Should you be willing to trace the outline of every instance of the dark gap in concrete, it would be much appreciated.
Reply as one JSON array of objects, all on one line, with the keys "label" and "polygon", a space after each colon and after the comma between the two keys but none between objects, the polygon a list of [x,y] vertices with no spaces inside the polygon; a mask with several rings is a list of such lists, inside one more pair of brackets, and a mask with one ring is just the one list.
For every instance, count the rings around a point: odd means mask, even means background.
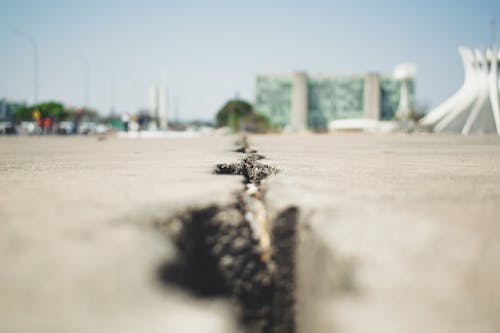
[{"label": "dark gap in concrete", "polygon": [[191,292],[196,295],[202,297],[225,296],[230,295],[229,290],[225,284],[223,277],[217,267],[217,261],[210,251],[214,245],[214,239],[206,236],[218,233],[217,226],[212,223],[206,223],[206,221],[212,221],[220,208],[216,206],[211,206],[206,208],[196,209],[187,211],[175,217],[162,226],[168,229],[172,229],[182,227],[177,232],[173,230],[167,230],[168,234],[172,237],[178,250],[177,260],[172,263],[166,263],[161,265],[158,271],[159,280],[165,283],[171,283]]},{"label": "dark gap in concrete", "polygon": [[[166,231],[174,241],[179,253],[178,258],[175,262],[168,262],[161,265],[158,271],[158,278],[162,283],[179,287],[198,297],[232,297],[240,303],[240,321],[248,332],[277,333],[294,332],[295,276],[295,246],[298,215],[300,211],[295,207],[290,207],[281,212],[273,222],[272,237],[273,243],[271,260],[266,261],[262,259],[262,251],[249,226],[244,220],[237,206],[219,207],[215,206],[189,210],[157,225]],[[181,230],[173,231],[178,228],[171,225],[181,223]]]},{"label": "dark gap in concrete", "polygon": [[273,332],[295,332],[295,268],[295,251],[297,243],[297,228],[299,216],[299,208],[292,206],[282,211],[273,222],[273,228],[272,232],[273,242],[273,259],[277,268],[276,279],[273,301]]},{"label": "dark gap in concrete", "polygon": [[247,136],[243,136],[234,143],[236,144],[234,145],[239,146],[236,150],[235,148],[235,152],[245,153],[252,154],[250,153],[254,153],[258,152],[256,150],[251,148]]},{"label": "dark gap in concrete", "polygon": [[[246,184],[252,184],[256,187],[249,192],[249,185],[241,192],[237,194],[235,202],[224,206],[212,206],[187,210],[165,221],[157,223],[157,227],[165,231],[173,240],[179,252],[177,261],[161,265],[158,271],[159,280],[168,285],[176,285],[199,297],[230,297],[237,300],[240,305],[240,321],[248,332],[257,333],[293,333],[295,329],[295,249],[297,224],[299,212],[298,207],[290,207],[280,212],[272,223],[270,229],[254,229],[258,220],[248,219],[248,214],[259,215],[258,206],[265,211],[264,194],[260,186],[262,180],[269,176],[278,172],[277,168],[256,162],[264,156],[250,153],[241,162],[217,165],[214,173],[221,174],[243,175]],[[271,247],[266,249],[255,230],[271,235]],[[248,152],[249,146],[245,136],[241,144]],[[248,205],[255,200],[261,202]]]},{"label": "dark gap in concrete", "polygon": [[242,146],[234,150],[234,152],[243,153],[248,153],[246,154],[250,153],[252,154],[257,152],[256,150],[247,148],[247,147]]}]

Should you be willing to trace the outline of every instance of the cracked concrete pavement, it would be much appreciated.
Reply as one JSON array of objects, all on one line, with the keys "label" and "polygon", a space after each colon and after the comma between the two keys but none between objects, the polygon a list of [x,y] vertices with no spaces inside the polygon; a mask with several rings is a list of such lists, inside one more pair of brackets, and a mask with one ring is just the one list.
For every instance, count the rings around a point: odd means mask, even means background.
[{"label": "cracked concrete pavement", "polygon": [[[496,137],[405,136],[346,135],[316,135],[250,136],[250,145],[266,156],[266,163],[281,168],[279,174],[264,182],[268,207],[276,212],[290,204],[300,206],[303,227],[298,256],[297,324],[299,332],[498,332],[500,328],[500,293],[497,284],[500,279],[500,244],[497,239],[500,234],[500,139]],[[223,300],[196,300],[173,288],[160,287],[154,275],[157,265],[174,255],[173,247],[149,225],[153,220],[170,216],[187,207],[229,203],[242,186],[240,177],[215,175],[211,172],[217,163],[231,163],[242,157],[233,151],[234,137],[215,137],[142,140],[110,139],[99,142],[93,138],[13,137],[0,139],[0,260],[0,332],[87,332],[91,331],[124,332],[237,332],[233,304]]]}]

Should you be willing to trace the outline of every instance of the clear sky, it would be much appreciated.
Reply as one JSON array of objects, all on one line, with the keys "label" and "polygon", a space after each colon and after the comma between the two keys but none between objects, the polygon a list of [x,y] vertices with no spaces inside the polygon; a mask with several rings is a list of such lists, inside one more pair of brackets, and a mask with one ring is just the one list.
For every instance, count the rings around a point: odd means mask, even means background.
[{"label": "clear sky", "polygon": [[35,36],[39,48],[40,100],[57,100],[73,106],[84,104],[84,61],[89,65],[89,104],[106,115],[113,103],[118,112],[135,112],[139,107],[148,107],[148,89],[152,83],[164,83],[169,89],[171,107],[177,107],[181,119],[211,119],[219,107],[238,93],[240,97],[253,101],[255,76],[259,73],[288,73],[299,70],[315,73],[363,73],[367,71],[390,73],[399,62],[414,62],[417,66],[417,98],[420,103],[434,106],[455,91],[463,81],[463,72],[457,49],[459,45],[474,47],[485,47],[491,44],[491,18],[497,16],[496,41],[500,39],[500,1],[495,0],[331,1],[254,0],[250,1],[225,0],[185,1],[33,0],[0,0],[0,98],[31,102],[33,97],[32,78],[33,70],[31,49],[27,41],[11,32],[15,28]]}]

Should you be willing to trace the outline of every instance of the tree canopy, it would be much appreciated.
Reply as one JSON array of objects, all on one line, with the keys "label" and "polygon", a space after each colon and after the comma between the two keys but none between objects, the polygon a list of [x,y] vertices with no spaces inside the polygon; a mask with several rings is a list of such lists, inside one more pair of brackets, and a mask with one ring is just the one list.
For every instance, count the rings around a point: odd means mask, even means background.
[{"label": "tree canopy", "polygon": [[227,126],[233,127],[237,121],[242,118],[249,116],[253,111],[252,105],[245,101],[241,100],[230,100],[220,109],[216,116],[217,124],[218,127]]},{"label": "tree canopy", "polygon": [[29,121],[33,120],[33,113],[36,109],[40,112],[41,118],[48,117],[56,118],[60,120],[64,119],[68,114],[64,107],[61,103],[51,101],[47,102],[25,107],[19,108],[16,112],[16,120],[21,121],[25,121],[23,120]]},{"label": "tree canopy", "polygon": [[96,120],[99,116],[95,110],[84,108],[85,109],[67,108],[62,104],[54,101],[50,101],[29,106],[20,107],[15,113],[15,117],[17,121],[30,121],[34,120],[33,115],[34,111],[39,111],[40,115],[40,118],[50,117],[59,121],[68,119],[71,120],[77,117],[92,120]]},{"label": "tree canopy", "polygon": [[253,106],[246,101],[235,99],[227,102],[218,112],[216,116],[217,127],[229,126],[235,132],[243,130],[254,132],[265,132],[269,131],[270,127],[267,117],[254,111]]}]

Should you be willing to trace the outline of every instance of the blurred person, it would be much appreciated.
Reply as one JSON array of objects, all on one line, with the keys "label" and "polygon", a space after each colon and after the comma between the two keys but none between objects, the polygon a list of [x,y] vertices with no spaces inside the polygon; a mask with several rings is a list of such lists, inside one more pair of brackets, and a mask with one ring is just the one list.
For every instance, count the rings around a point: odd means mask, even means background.
[{"label": "blurred person", "polygon": [[51,118],[48,116],[43,119],[43,126],[44,134],[50,134],[53,122]]},{"label": "blurred person", "polygon": [[138,129],[139,131],[143,130],[145,126],[146,118],[144,114],[142,113],[141,112],[138,116],[137,121],[138,125]]},{"label": "blurred person", "polygon": [[130,115],[127,113],[126,113],[122,115],[121,119],[123,123],[125,133],[126,132],[128,132],[129,128]]},{"label": "blurred person", "polygon": [[44,119],[40,117],[37,121],[36,119],[37,128],[35,133],[42,134],[44,133]]},{"label": "blurred person", "polygon": [[81,118],[83,110],[81,107],[76,110],[76,114],[73,121],[73,125],[71,134],[78,134],[79,123],[80,123]]}]

